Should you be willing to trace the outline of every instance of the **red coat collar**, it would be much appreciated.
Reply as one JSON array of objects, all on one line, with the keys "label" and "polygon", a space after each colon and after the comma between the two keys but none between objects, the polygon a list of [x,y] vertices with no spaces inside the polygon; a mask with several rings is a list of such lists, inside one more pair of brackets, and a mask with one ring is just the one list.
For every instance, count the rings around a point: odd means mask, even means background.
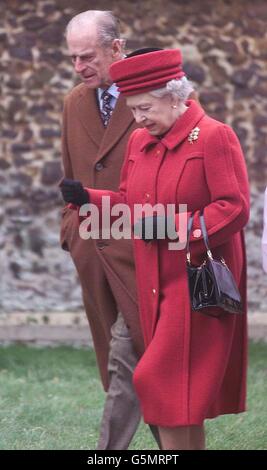
[{"label": "red coat collar", "polygon": [[147,148],[160,142],[169,150],[172,150],[184,140],[201,119],[205,113],[201,106],[194,100],[188,100],[186,104],[188,108],[181,117],[177,119],[177,120],[165,136],[161,139],[155,136],[150,135],[146,129],[143,130],[143,139],[141,147],[141,151],[147,150]]}]

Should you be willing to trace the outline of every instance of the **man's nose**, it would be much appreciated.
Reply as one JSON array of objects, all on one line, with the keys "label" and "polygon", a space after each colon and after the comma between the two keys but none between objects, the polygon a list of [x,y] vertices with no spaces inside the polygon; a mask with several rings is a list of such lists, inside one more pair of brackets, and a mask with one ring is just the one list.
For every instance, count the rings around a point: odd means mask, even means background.
[{"label": "man's nose", "polygon": [[82,60],[78,57],[75,58],[74,66],[75,72],[78,73],[82,72],[85,69],[85,65]]}]

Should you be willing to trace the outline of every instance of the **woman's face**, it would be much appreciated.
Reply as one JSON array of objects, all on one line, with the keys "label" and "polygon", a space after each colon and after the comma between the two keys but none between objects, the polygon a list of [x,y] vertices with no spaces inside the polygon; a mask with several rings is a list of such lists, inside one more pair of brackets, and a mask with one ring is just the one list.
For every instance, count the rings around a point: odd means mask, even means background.
[{"label": "woman's face", "polygon": [[[136,123],[137,123],[146,128],[151,135],[161,135],[168,131],[172,126],[177,118],[177,103],[174,102],[174,99],[170,94],[160,98],[155,97],[148,93],[145,93],[127,97],[126,101],[134,116]],[[176,104],[175,108],[172,107]]]}]

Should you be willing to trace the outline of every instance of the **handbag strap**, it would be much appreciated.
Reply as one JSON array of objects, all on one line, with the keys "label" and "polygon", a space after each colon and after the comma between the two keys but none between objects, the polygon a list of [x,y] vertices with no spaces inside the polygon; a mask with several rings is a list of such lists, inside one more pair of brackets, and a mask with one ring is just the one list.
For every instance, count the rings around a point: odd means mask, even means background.
[{"label": "handbag strap", "polygon": [[203,238],[207,251],[207,255],[208,255],[210,259],[214,259],[213,258],[209,245],[207,230],[204,217],[204,210],[202,210],[200,214],[200,223],[203,236]]},{"label": "handbag strap", "polygon": [[193,223],[193,218],[194,214],[192,213],[189,218],[187,228],[187,243],[186,248],[187,254],[189,253],[190,255],[189,249],[190,237],[192,229]]},{"label": "handbag strap", "polygon": [[189,248],[190,240],[191,230],[192,232],[193,221],[194,213],[192,213],[189,218],[187,228],[187,238],[186,253],[187,261],[190,265],[190,250]]},{"label": "handbag strap", "polygon": [[[207,254],[210,259],[214,259],[213,258],[209,245],[207,230],[204,218],[204,211],[202,210],[199,217],[200,219],[200,223],[203,236],[203,239],[207,250]],[[189,218],[187,228],[187,237],[186,254],[187,260],[190,265],[190,246],[189,248],[190,242],[190,237],[193,225],[193,223],[194,213],[192,213]]]}]

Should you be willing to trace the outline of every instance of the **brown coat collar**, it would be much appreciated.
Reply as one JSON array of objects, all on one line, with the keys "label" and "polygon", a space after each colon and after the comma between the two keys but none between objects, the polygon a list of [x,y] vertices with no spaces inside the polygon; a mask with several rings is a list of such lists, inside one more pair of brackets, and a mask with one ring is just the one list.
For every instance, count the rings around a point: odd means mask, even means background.
[{"label": "brown coat collar", "polygon": [[95,161],[101,160],[121,138],[122,136],[133,122],[134,118],[131,112],[126,106],[125,97],[119,96],[118,100],[108,126],[105,131],[101,118],[98,106],[96,94],[95,90],[88,89],[85,85],[80,87],[78,99],[76,100],[77,115],[90,137],[96,144],[99,148],[99,150]]}]

